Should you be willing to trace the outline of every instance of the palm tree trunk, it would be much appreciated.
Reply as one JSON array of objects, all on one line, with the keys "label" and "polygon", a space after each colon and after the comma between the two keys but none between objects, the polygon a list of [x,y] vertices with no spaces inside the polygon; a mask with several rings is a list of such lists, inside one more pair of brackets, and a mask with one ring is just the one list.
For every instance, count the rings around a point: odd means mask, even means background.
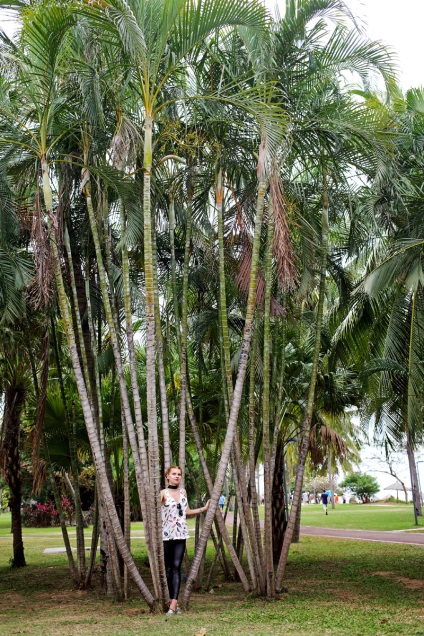
[{"label": "palm tree trunk", "polygon": [[48,218],[48,226],[50,238],[50,244],[55,263],[55,276],[56,280],[59,306],[64,324],[77,387],[97,474],[101,488],[104,505],[109,512],[111,524],[119,551],[137,587],[150,607],[154,609],[155,601],[140,575],[124,539],[108,481],[104,459],[101,452],[99,440],[86,386],[83,373],[80,364],[77,347],[61,271],[57,239],[53,225],[53,201],[46,158],[43,154],[41,164],[43,183],[43,190],[45,206]]},{"label": "palm tree trunk", "polygon": [[276,459],[274,467],[273,485],[272,492],[272,520],[273,542],[273,562],[278,565],[279,558],[281,553],[287,521],[286,514],[285,483],[284,485],[285,473],[285,447],[283,437],[279,435],[279,441],[277,446]]},{"label": "palm tree trunk", "polygon": [[270,369],[271,339],[270,324],[272,277],[272,262],[274,235],[274,217],[271,194],[268,217],[267,248],[265,271],[265,294],[264,327],[263,375],[263,408],[262,412],[263,432],[264,478],[264,502],[265,512],[264,535],[264,547],[266,574],[266,592],[268,598],[275,598],[273,551],[272,540],[273,536],[272,527],[272,490],[271,483],[272,473],[270,429]]},{"label": "palm tree trunk", "polygon": [[181,342],[180,319],[179,303],[177,290],[176,267],[175,244],[175,206],[174,193],[170,192],[169,215],[169,226],[170,242],[171,264],[171,277],[173,300],[173,308],[175,320],[175,329],[176,333],[179,356],[181,360]]},{"label": "palm tree trunk", "polygon": [[[226,291],[224,242],[223,195],[222,167],[218,168],[216,179],[215,190],[215,200],[217,212],[219,253],[219,270],[220,292],[219,300],[220,316],[220,323],[222,335],[222,346],[225,383],[223,387],[225,410],[228,421],[230,407],[233,397],[233,385],[231,367],[230,344],[227,309]],[[232,464],[237,498],[240,503],[240,526],[243,536],[253,589],[258,588],[258,580],[262,588],[264,583],[261,565],[259,558],[259,548],[256,544],[256,537],[249,502],[245,472],[241,454],[240,442],[237,433],[234,437],[234,449],[232,455]]]},{"label": "palm tree trunk", "polygon": [[[130,486],[129,463],[129,457],[128,440],[125,426],[124,423],[122,427],[123,445],[123,468],[124,490],[124,536],[129,549],[131,549],[131,532],[130,509]],[[125,599],[128,599],[128,569],[126,565],[124,565],[124,590],[123,590]],[[122,423],[124,422],[123,417],[121,417]]]},{"label": "palm tree trunk", "polygon": [[309,437],[315,398],[315,391],[318,369],[324,309],[324,305],[326,282],[327,256],[328,246],[328,215],[329,201],[328,194],[325,188],[323,195],[321,248],[319,294],[317,313],[314,350],[307,403],[301,426],[301,437],[299,445],[299,454],[292,505],[287,526],[282,549],[276,575],[276,592],[281,591],[281,586],[287,562],[289,550],[294,531],[296,518],[301,502],[303,479],[309,443]]},{"label": "palm tree trunk", "polygon": [[151,485],[150,496],[150,505],[152,513],[152,540],[155,562],[150,565],[157,568],[158,586],[157,593],[162,604],[165,609],[169,600],[168,588],[164,563],[164,556],[162,536],[162,523],[160,490],[161,486],[156,403],[155,334],[155,291],[153,271],[152,230],[151,197],[152,143],[152,116],[146,112],[144,127],[144,151],[143,166],[144,174],[143,197],[144,237],[145,302],[146,320],[146,371],[149,450],[150,480]]},{"label": "palm tree trunk", "polygon": [[[146,545],[150,557],[152,571],[156,594],[160,597],[160,585],[158,584],[157,559],[154,555],[157,553],[157,539],[151,523],[150,508],[147,504],[147,495],[149,491],[149,480],[145,478],[148,473],[147,465],[142,465],[143,459],[147,463],[147,451],[145,455],[143,450],[144,435],[139,436],[139,444],[137,444],[123,367],[116,327],[109,297],[106,277],[96,220],[92,203],[90,178],[86,176],[86,182],[84,188],[86,197],[87,209],[90,221],[91,232],[95,248],[100,283],[103,301],[115,363],[116,371],[119,383],[122,405],[125,418],[125,422],[130,442],[135,470],[136,480],[144,522]],[[153,447],[149,443],[149,457],[152,462]],[[140,424],[138,431],[142,430]]]},{"label": "palm tree trunk", "polygon": [[99,513],[98,492],[97,485],[95,486],[94,501],[94,512],[92,532],[89,563],[86,573],[85,586],[88,590],[91,586],[91,581],[94,568],[97,551],[99,536]]},{"label": "palm tree trunk", "polygon": [[[255,475],[256,462],[255,441],[255,367],[259,332],[259,328],[255,328],[253,336],[252,351],[250,361],[249,394],[249,466],[250,488],[250,496],[254,528],[256,538],[257,552],[260,563],[264,563],[264,556],[263,552],[261,528],[259,515],[258,500]],[[260,592],[265,593],[265,586]]]},{"label": "palm tree trunk", "polygon": [[161,412],[162,436],[163,447],[164,467],[166,470],[171,464],[171,452],[169,426],[169,416],[167,400],[166,380],[165,376],[164,353],[163,340],[161,326],[161,322],[159,298],[158,286],[157,265],[156,236],[155,224],[152,225],[153,261],[153,271],[155,290],[155,315],[157,360],[159,381]]},{"label": "palm tree trunk", "polygon": [[23,384],[18,381],[16,383],[12,381],[6,388],[4,399],[4,411],[2,431],[2,444],[0,449],[1,461],[0,467],[10,491],[9,506],[12,518],[11,525],[13,540],[13,556],[11,560],[11,568],[18,568],[26,566],[22,533],[21,507],[22,499],[22,487],[20,465],[20,433],[21,415],[25,400],[25,390]]},{"label": "palm tree trunk", "polygon": [[328,448],[328,460],[327,458],[328,466],[328,470],[329,488],[331,492],[331,503],[332,509],[335,509],[335,497],[333,480],[332,463],[332,450],[330,445]]},{"label": "palm tree trunk", "polygon": [[[250,591],[250,586],[241,564],[233,546],[224,520],[219,506],[216,511],[216,521],[218,526],[219,532],[222,537],[227,548],[234,567],[246,592]],[[213,484],[204,456],[200,437],[191,402],[189,393],[187,396],[187,404],[188,414],[192,429],[195,443],[206,484],[210,495],[213,491]]]},{"label": "palm tree trunk", "polygon": [[415,457],[414,449],[409,437],[407,434],[407,442],[406,447],[411,479],[412,499],[415,511],[416,516],[422,516],[422,507],[418,479]]},{"label": "palm tree trunk", "polygon": [[180,403],[179,426],[179,463],[182,473],[182,482],[184,482],[185,471],[186,435],[186,405],[187,383],[187,353],[188,289],[189,268],[192,225],[193,183],[192,169],[190,167],[187,185],[187,200],[186,229],[183,278],[182,314],[181,323],[181,346],[180,369]]},{"label": "palm tree trunk", "polygon": [[[84,589],[86,573],[85,552],[84,525],[82,510],[81,497],[79,485],[79,476],[78,461],[76,445],[76,440],[75,419],[70,420],[63,379],[61,363],[57,341],[56,332],[53,317],[51,320],[51,327],[59,384],[65,416],[65,424],[67,428],[73,481],[73,498],[75,514],[77,551],[78,583],[80,589]],[[85,353],[85,347],[80,320],[78,302],[76,291],[75,280],[73,274],[73,264],[70,256],[69,237],[66,240],[67,230],[65,230],[65,244],[67,247],[72,290],[74,297],[74,302],[75,314],[77,318],[78,329],[80,344],[80,349],[83,361],[87,364],[87,359]],[[89,382],[88,367],[85,378],[86,386],[90,386]]]},{"label": "palm tree trunk", "polygon": [[[207,541],[218,504],[218,500],[221,493],[236,430],[243,389],[248,363],[252,331],[255,306],[257,277],[260,241],[266,184],[265,171],[263,167],[259,171],[259,181],[256,214],[256,219],[252,255],[249,289],[243,338],[241,347],[239,367],[230,412],[226,435],[209,508],[207,512],[199,543],[186,584],[183,595],[183,602],[187,604],[196,578],[202,552]],[[261,155],[264,156],[265,140],[261,141]]]}]

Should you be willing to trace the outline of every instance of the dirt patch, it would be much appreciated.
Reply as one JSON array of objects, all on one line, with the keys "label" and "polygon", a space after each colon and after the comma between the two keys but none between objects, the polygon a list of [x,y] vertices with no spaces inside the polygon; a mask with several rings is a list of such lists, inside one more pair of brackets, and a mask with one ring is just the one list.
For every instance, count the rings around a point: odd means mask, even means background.
[{"label": "dirt patch", "polygon": [[393,580],[402,584],[408,589],[418,590],[420,589],[424,589],[424,580],[420,579],[410,579],[405,577],[397,576],[394,572],[380,571],[378,572],[372,572],[371,574],[374,576],[379,576]]}]

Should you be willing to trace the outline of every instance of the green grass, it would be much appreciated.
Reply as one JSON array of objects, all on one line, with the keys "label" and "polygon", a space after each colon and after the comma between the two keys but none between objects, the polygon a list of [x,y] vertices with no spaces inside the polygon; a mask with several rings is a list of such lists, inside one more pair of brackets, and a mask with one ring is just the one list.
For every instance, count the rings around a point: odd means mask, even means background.
[{"label": "green grass", "polygon": [[[111,602],[101,594],[96,575],[94,591],[76,591],[70,583],[65,554],[43,555],[42,549],[62,544],[56,529],[24,530],[25,552],[28,566],[20,570],[9,570],[8,563],[11,553],[12,539],[9,533],[10,515],[0,516],[0,636],[19,634],[40,636],[195,636],[204,627],[207,636],[389,636],[424,636],[424,583],[422,577],[424,569],[424,549],[414,546],[385,544],[307,537],[292,547],[285,582],[290,592],[276,601],[269,602],[244,594],[240,585],[223,581],[217,570],[213,594],[199,592],[193,595],[190,612],[169,619],[160,614],[150,615],[143,601],[135,590],[131,591],[130,599],[122,604]],[[142,535],[142,524],[132,524],[132,549],[144,579],[149,582],[149,571],[142,539],[134,538]],[[189,541],[189,551],[192,556],[193,540]],[[213,556],[211,547],[208,551],[208,561]],[[399,515],[396,507],[392,512],[393,516]],[[358,505],[355,512],[363,509]]]},{"label": "green grass", "polygon": [[[321,505],[302,505],[301,521],[301,525],[320,527],[388,531],[404,530],[416,528],[412,506],[398,505],[352,505],[337,505],[334,510],[329,506],[327,516],[325,515]],[[422,516],[419,520],[419,527],[424,529],[424,522]]]}]

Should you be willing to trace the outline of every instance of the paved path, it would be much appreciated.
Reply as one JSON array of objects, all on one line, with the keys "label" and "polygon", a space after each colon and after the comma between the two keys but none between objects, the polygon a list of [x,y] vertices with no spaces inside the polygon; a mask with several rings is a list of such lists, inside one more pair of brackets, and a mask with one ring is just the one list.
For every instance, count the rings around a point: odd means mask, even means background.
[{"label": "paved path", "polygon": [[380,542],[395,543],[424,546],[424,533],[414,532],[377,531],[359,530],[336,529],[306,526],[301,526],[301,535],[305,535],[345,539]]},{"label": "paved path", "polygon": [[[368,541],[375,542],[398,543],[413,545],[424,546],[424,532],[387,531],[352,530],[346,529],[337,529],[307,526],[301,525],[300,534],[304,536],[318,536],[322,537]],[[227,512],[226,524],[231,527],[233,523],[233,513]],[[264,521],[261,519],[261,527],[264,528]]]}]

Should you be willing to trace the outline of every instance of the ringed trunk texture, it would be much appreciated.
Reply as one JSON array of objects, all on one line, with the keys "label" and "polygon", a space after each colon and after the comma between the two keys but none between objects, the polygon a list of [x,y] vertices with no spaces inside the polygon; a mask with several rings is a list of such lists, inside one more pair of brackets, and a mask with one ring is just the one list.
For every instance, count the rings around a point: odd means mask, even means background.
[{"label": "ringed trunk texture", "polygon": [[266,593],[268,598],[275,597],[273,553],[272,541],[273,537],[272,528],[272,490],[271,486],[272,472],[270,426],[270,384],[271,334],[270,325],[272,278],[272,260],[274,236],[274,215],[271,195],[269,208],[267,239],[267,250],[265,272],[265,294],[264,327],[263,372],[263,406],[262,413],[263,435],[264,473],[264,502],[265,512],[264,535],[264,545],[266,576]]},{"label": "ringed trunk texture", "polygon": [[[249,500],[245,473],[240,445],[239,437],[235,433],[234,440],[234,450],[232,460],[232,465],[236,490],[236,495],[240,504],[240,526],[243,536],[253,589],[260,587],[262,592],[264,587],[264,579],[259,558],[259,547],[256,542],[256,537]],[[231,357],[227,307],[225,269],[224,235],[223,200],[223,191],[222,168],[219,167],[216,178],[215,193],[218,222],[219,266],[220,296],[219,300],[223,358],[225,372],[224,377],[227,384],[223,386],[224,396],[226,392],[228,399],[224,400],[227,420],[228,419],[230,406],[233,398],[233,386],[231,366]]]},{"label": "ringed trunk texture", "polygon": [[255,307],[259,252],[266,184],[265,172],[261,169],[258,190],[255,230],[253,245],[249,290],[244,331],[240,355],[239,367],[230,412],[225,440],[208,511],[207,512],[198,546],[186,584],[183,594],[183,602],[186,606],[196,579],[202,553],[207,542],[218,505],[218,500],[221,493],[236,430],[243,389],[248,363]]},{"label": "ringed trunk texture", "polygon": [[74,332],[60,266],[60,261],[57,240],[52,222],[53,210],[53,201],[49,178],[47,161],[44,154],[41,163],[43,182],[43,191],[46,211],[49,218],[48,226],[50,237],[50,243],[55,262],[55,276],[57,288],[59,306],[65,327],[69,350],[79,396],[98,478],[102,492],[103,502],[109,513],[111,524],[118,549],[137,587],[152,610],[155,605],[155,600],[145,584],[139,573],[123,536],[112,493],[109,486],[104,458],[101,452],[99,440],[84,378],[80,363]]},{"label": "ringed trunk texture", "polygon": [[169,596],[164,561],[164,554],[162,536],[162,519],[160,491],[161,487],[160,476],[160,465],[157,418],[155,348],[156,341],[155,326],[155,295],[157,291],[154,286],[153,263],[151,198],[152,144],[152,128],[153,122],[150,114],[146,114],[144,129],[144,154],[143,163],[144,175],[143,198],[144,236],[145,303],[146,319],[146,373],[148,426],[150,482],[150,506],[152,513],[152,539],[154,554],[154,562],[150,564],[155,571],[157,594],[162,605],[165,609],[169,601]]},{"label": "ringed trunk texture", "polygon": [[275,585],[277,593],[280,592],[287,562],[290,546],[295,528],[296,519],[301,503],[302,487],[308,449],[312,417],[315,398],[315,391],[318,369],[324,308],[324,303],[326,284],[326,277],[328,242],[328,217],[329,199],[326,189],[323,195],[321,252],[320,267],[319,299],[318,301],[314,351],[306,411],[301,426],[301,437],[299,445],[299,456],[292,504],[276,575]]},{"label": "ringed trunk texture", "polygon": [[24,385],[20,382],[12,383],[6,386],[4,410],[1,453],[2,464],[0,468],[10,489],[9,507],[11,511],[11,527],[13,538],[13,556],[11,563],[11,568],[18,568],[26,566],[22,533],[21,508],[22,499],[20,466],[20,434],[21,414],[24,406],[26,393]]}]

